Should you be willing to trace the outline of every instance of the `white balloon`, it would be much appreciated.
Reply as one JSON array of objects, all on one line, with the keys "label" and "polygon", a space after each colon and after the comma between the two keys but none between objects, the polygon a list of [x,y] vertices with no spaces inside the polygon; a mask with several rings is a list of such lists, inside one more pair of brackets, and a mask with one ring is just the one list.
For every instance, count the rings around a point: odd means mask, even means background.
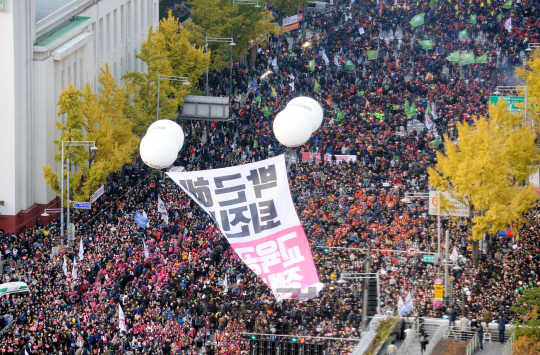
[{"label": "white balloon", "polygon": [[314,132],[319,128],[323,121],[324,115],[323,110],[320,104],[315,100],[311,98],[307,97],[300,96],[295,98],[288,103],[286,108],[293,107],[299,107],[305,110],[309,113],[309,117],[312,123],[312,132]]},{"label": "white balloon", "polygon": [[145,164],[153,168],[162,169],[172,165],[178,156],[178,145],[173,136],[163,130],[157,130],[157,129],[148,132],[141,141],[140,146],[140,151],[141,157]]},{"label": "white balloon", "polygon": [[312,123],[307,110],[296,106],[288,107],[277,115],[273,123],[274,134],[280,143],[288,147],[297,147],[308,141],[312,133]]},{"label": "white balloon", "polygon": [[167,119],[162,119],[155,122],[148,127],[147,133],[157,129],[162,130],[173,136],[178,145],[178,152],[182,148],[184,141],[184,133],[181,127],[175,122],[171,120]]}]

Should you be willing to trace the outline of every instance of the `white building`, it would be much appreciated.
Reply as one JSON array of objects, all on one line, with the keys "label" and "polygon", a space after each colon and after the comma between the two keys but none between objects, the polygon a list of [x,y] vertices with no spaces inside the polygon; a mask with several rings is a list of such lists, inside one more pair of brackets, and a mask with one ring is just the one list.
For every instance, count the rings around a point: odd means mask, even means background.
[{"label": "white building", "polygon": [[44,165],[50,165],[59,172],[59,164],[52,159],[58,147],[52,142],[61,136],[55,122],[65,122],[65,117],[58,117],[56,104],[61,91],[71,80],[77,87],[89,82],[96,88],[99,69],[108,63],[111,72],[118,81],[127,71],[144,70],[142,62],[135,58],[151,24],[156,27],[159,21],[158,10],[158,0],[0,0],[0,231],[14,232],[24,225],[33,225],[45,208],[59,207],[55,200],[56,196],[45,183],[42,170]]}]

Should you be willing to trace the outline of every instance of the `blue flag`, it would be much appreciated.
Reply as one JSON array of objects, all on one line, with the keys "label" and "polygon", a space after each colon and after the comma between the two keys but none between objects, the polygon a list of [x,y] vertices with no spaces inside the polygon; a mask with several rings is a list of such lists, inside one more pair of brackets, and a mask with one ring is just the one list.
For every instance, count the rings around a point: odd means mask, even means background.
[{"label": "blue flag", "polygon": [[258,88],[258,85],[257,80],[254,80],[253,87],[254,91],[256,92]]},{"label": "blue flag", "polygon": [[135,216],[135,221],[138,226],[144,229],[149,222],[148,218],[147,218],[142,214],[138,211],[136,211]]}]

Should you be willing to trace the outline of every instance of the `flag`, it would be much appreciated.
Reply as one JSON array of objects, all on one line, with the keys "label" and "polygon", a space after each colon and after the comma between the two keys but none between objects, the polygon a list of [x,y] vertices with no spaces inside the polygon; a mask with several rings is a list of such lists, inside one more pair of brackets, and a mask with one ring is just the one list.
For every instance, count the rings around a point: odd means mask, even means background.
[{"label": "flag", "polygon": [[450,61],[451,62],[459,62],[460,57],[460,53],[459,51],[455,51],[447,57],[446,56],[446,60]]},{"label": "flag", "polygon": [[434,123],[427,113],[426,111],[426,118],[425,125],[428,130],[433,128],[435,125]]},{"label": "flag", "polygon": [[465,29],[461,31],[460,30],[459,35],[461,37],[466,37],[467,35],[467,29]]},{"label": "flag", "polygon": [[158,202],[157,209],[158,213],[162,213],[165,212],[166,214],[167,210],[166,207],[160,196],[158,196]]},{"label": "flag", "polygon": [[341,121],[341,120],[346,117],[345,116],[342,111],[338,108],[335,109],[336,117],[337,121]]},{"label": "flag", "polygon": [[228,274],[226,274],[223,282],[224,290],[226,292],[228,292]]},{"label": "flag", "polygon": [[289,85],[290,86],[292,91],[295,91],[294,82],[290,82]]},{"label": "flag", "polygon": [[429,4],[429,5],[432,9],[438,2],[438,0],[431,0]]},{"label": "flag", "polygon": [[436,138],[430,142],[430,146],[436,149],[438,149],[440,145],[440,141],[439,141],[438,137]]},{"label": "flag", "polygon": [[432,49],[433,47],[433,40],[420,40],[419,43],[423,49],[428,50]]},{"label": "flag", "polygon": [[257,139],[255,139],[253,144],[253,148],[258,148],[259,147],[259,143],[258,143]]},{"label": "flag", "polygon": [[271,87],[271,96],[275,98],[276,97],[278,96],[277,92],[275,87]]},{"label": "flag", "polygon": [[135,222],[139,227],[144,228],[149,224],[149,221],[147,217],[146,218],[146,214],[143,210],[143,214],[142,214],[138,211],[136,211],[135,216]]},{"label": "flag", "polygon": [[104,185],[101,185],[95,192],[91,197],[90,202],[92,203],[96,201],[99,197],[103,195],[104,191]]},{"label": "flag", "polygon": [[64,275],[67,277],[69,277],[67,269],[67,261],[65,255],[63,258],[63,267],[62,265]]},{"label": "flag", "polygon": [[317,93],[319,93],[320,89],[320,85],[317,80],[315,80],[314,87],[314,91]]},{"label": "flag", "polygon": [[[413,117],[416,113],[416,107],[414,103],[414,102],[410,105],[406,105],[406,109],[405,113],[409,119]],[[408,111],[407,109],[408,107]]]},{"label": "flag", "polygon": [[505,26],[505,28],[508,32],[512,32],[512,20],[510,17],[505,23],[504,28]]},{"label": "flag", "polygon": [[355,66],[351,60],[347,60],[345,63],[345,68],[350,71],[354,70],[355,68]]},{"label": "flag", "polygon": [[290,73],[292,74],[289,74],[289,78],[292,80],[295,80],[295,78],[294,74]]},{"label": "flag", "polygon": [[438,115],[436,111],[436,107],[434,102],[432,102],[431,105],[431,109],[432,115],[434,120],[437,120],[438,119]]},{"label": "flag", "polygon": [[405,301],[404,306],[403,312],[406,314],[411,312],[414,308],[411,292],[409,292]]},{"label": "flag", "polygon": [[485,53],[481,56],[475,59],[475,63],[478,64],[482,64],[487,63],[487,52]]},{"label": "flag", "polygon": [[450,260],[453,260],[451,261],[456,262],[458,259],[458,252],[456,247],[454,247],[452,252],[450,256]]},{"label": "flag", "polygon": [[75,257],[73,261],[72,272],[72,276],[74,280],[75,278],[75,281],[78,277],[77,269],[77,265],[76,258]]},{"label": "flag", "polygon": [[405,113],[407,114],[410,108],[410,106],[407,99],[405,101]]},{"label": "flag", "polygon": [[474,56],[474,52],[470,51],[472,52],[465,53],[467,52],[463,52],[460,57],[459,65],[463,65],[474,64],[475,61]]},{"label": "flag", "polygon": [[124,313],[119,303],[118,308],[118,323],[120,332],[124,331],[125,332],[126,332],[125,317]]},{"label": "flag", "polygon": [[81,237],[79,249],[79,261],[82,261],[84,258],[84,253],[83,238]]},{"label": "flag", "polygon": [[332,104],[332,98],[333,94],[331,93],[330,93],[327,99],[326,105],[327,104],[329,106],[333,105]]},{"label": "flag", "polygon": [[264,116],[266,117],[270,115],[270,111],[268,107],[268,106],[265,105],[263,112]]},{"label": "flag", "polygon": [[416,27],[420,26],[424,24],[424,12],[413,17],[410,21],[410,23],[413,28]]},{"label": "flag", "polygon": [[144,240],[143,241],[143,246],[144,256],[145,258],[149,258],[149,252],[146,244]]},{"label": "flag", "polygon": [[400,296],[398,303],[398,313],[401,317],[402,316],[404,315],[404,304],[402,299]]},{"label": "flag", "polygon": [[326,65],[330,64],[329,63],[329,60],[325,52],[323,50],[322,54],[322,58]]},{"label": "flag", "polygon": [[260,108],[262,98],[260,94],[256,97],[256,101],[258,102],[258,107]]},{"label": "flag", "polygon": [[476,24],[477,22],[477,16],[478,15],[474,14],[470,16],[470,18],[469,22],[472,24]]},{"label": "flag", "polygon": [[335,55],[333,60],[335,65],[339,67],[341,66],[340,64],[337,55],[336,57]]},{"label": "flag", "polygon": [[505,2],[503,6],[503,9],[510,9],[512,7],[513,1],[511,0],[509,0]]},{"label": "flag", "polygon": [[500,22],[502,19],[502,14],[499,14],[497,17],[497,18]]},{"label": "flag", "polygon": [[432,115],[431,108],[429,104],[429,101],[426,108],[426,115]]},{"label": "flag", "polygon": [[368,50],[367,52],[367,56],[368,60],[375,60],[377,59],[379,54],[379,50]]},{"label": "flag", "polygon": [[257,91],[258,87],[258,83],[257,80],[254,80],[253,86],[253,90],[256,91]]},{"label": "flag", "polygon": [[365,31],[363,27],[360,27],[359,30],[360,35],[361,35],[365,34]]},{"label": "flag", "polygon": [[307,63],[309,63],[309,71],[312,72],[315,70],[315,60],[311,60]]}]

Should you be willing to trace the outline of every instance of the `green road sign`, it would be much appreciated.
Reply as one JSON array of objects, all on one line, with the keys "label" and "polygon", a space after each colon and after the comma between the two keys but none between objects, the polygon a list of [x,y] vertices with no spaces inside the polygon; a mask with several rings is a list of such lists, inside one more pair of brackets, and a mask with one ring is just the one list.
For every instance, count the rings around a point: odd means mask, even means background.
[{"label": "green road sign", "polygon": [[525,102],[525,97],[521,96],[490,96],[490,103],[496,105],[498,104],[499,100],[503,99],[503,102],[509,106],[509,111],[514,112],[521,112],[519,108],[515,104],[520,104]]},{"label": "green road sign", "polygon": [[424,254],[423,257],[423,262],[432,263],[434,263],[434,255]]}]

